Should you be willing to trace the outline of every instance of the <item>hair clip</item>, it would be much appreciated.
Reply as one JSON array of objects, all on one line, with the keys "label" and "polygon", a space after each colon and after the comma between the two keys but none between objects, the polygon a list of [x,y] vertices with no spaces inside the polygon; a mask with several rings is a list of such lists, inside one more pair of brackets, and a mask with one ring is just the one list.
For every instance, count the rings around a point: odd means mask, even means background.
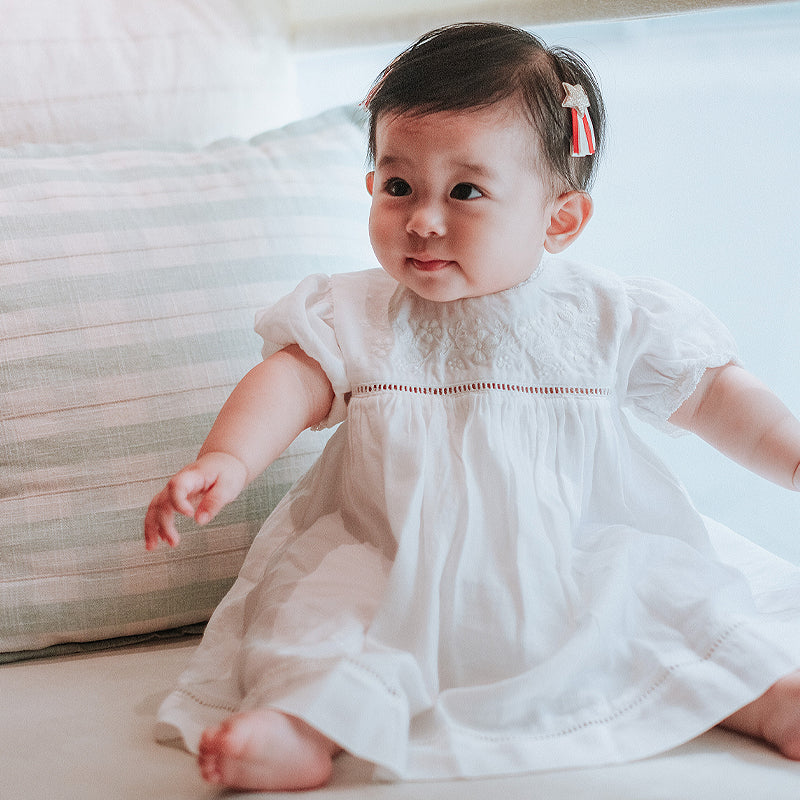
[{"label": "hair clip", "polygon": [[590,103],[585,91],[581,85],[572,85],[565,82],[562,84],[566,92],[566,96],[561,105],[572,110],[572,157],[580,157],[594,154],[595,148],[594,130],[588,111]]}]

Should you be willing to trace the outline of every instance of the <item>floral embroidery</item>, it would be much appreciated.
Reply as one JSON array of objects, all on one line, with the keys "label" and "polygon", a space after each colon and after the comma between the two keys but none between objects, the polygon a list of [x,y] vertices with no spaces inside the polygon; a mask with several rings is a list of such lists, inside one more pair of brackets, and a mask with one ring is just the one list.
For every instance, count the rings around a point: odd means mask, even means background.
[{"label": "floral embroidery", "polygon": [[448,366],[455,369],[466,369],[472,366],[481,366],[493,364],[496,355],[508,337],[500,322],[489,325],[479,318],[472,320],[459,320],[448,331],[449,337]]},{"label": "floral embroidery", "polygon": [[507,295],[471,298],[447,304],[432,303],[402,291],[393,297],[389,323],[393,332],[392,362],[402,369],[417,373],[434,368],[442,375],[465,376],[471,371],[533,369],[539,380],[548,383],[558,383],[584,365],[601,367],[596,349],[600,316],[587,293],[562,306],[544,302],[527,316],[519,317],[519,300],[511,292]]}]

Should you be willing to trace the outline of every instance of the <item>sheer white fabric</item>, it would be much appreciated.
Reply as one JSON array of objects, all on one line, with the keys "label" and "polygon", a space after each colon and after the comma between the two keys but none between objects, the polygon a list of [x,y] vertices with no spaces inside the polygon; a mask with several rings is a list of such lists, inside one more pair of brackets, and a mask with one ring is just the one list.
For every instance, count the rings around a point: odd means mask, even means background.
[{"label": "sheer white fabric", "polygon": [[192,750],[203,727],[237,709],[270,705],[303,718],[355,755],[375,763],[380,776],[417,779],[492,774],[607,763],[643,757],[687,741],[764,692],[777,678],[800,666],[800,572],[697,513],[680,483],[630,430],[624,406],[668,429],[668,416],[691,394],[704,370],[736,359],[734,344],[725,328],[698,303],[657,280],[631,280],[551,259],[527,282],[497,295],[439,304],[420,299],[379,271],[310,279],[258,320],[266,355],[295,341],[324,366],[337,395],[328,424],[343,421],[318,463],[281,503],[257,537],[238,582],[217,611],[194,661],[160,711],[161,737],[179,732]]}]

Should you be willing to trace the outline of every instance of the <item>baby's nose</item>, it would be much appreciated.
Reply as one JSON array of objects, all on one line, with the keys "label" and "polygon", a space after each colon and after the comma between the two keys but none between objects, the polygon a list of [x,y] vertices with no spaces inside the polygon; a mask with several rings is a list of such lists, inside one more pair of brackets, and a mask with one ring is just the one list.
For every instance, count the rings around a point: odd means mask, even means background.
[{"label": "baby's nose", "polygon": [[414,206],[408,219],[406,228],[407,232],[425,238],[445,235],[445,212],[437,202],[419,202]]}]

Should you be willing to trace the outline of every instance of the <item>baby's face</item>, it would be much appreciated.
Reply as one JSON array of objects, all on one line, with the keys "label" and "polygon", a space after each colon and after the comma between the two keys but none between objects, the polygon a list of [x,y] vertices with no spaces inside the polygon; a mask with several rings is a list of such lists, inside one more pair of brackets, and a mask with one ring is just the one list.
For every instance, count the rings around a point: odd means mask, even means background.
[{"label": "baby's face", "polygon": [[377,120],[375,170],[366,177],[371,196],[370,238],[379,262],[390,275],[422,297],[440,302],[498,292],[514,286],[527,279],[539,265],[546,242],[554,201],[537,169],[531,126],[510,102],[470,112],[442,112],[419,116],[386,114]]}]

